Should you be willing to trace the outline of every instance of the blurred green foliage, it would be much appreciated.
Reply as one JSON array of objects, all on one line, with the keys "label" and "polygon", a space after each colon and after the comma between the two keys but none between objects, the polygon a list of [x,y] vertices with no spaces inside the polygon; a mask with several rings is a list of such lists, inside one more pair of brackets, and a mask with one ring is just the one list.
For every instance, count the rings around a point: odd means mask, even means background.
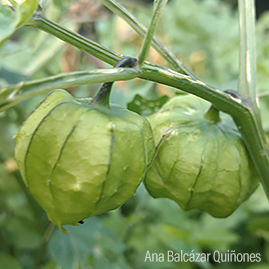
[{"label": "blurred green foliage", "polygon": [[[78,268],[161,268],[231,268],[264,269],[269,267],[269,211],[268,202],[261,187],[231,216],[225,219],[215,219],[205,213],[198,211],[183,212],[174,202],[167,199],[152,199],[141,184],[136,194],[119,209],[108,213],[85,220],[84,224],[77,227],[66,227],[72,234],[64,235],[49,222],[45,213],[25,188],[13,157],[14,142],[13,137],[21,124],[32,110],[45,97],[41,95],[26,101],[0,114],[0,269],[13,268],[73,269]],[[229,6],[216,0],[196,1],[174,1],[169,2],[158,26],[157,35],[187,65],[204,81],[222,89],[231,88],[236,89],[238,72],[238,14]],[[102,68],[107,66],[91,56],[77,50],[50,36],[37,30],[21,28],[0,49],[0,85],[13,84],[23,80],[34,79],[69,71]],[[89,1],[88,5],[84,1],[71,2],[58,0],[49,4],[45,12],[48,17],[118,52],[133,56],[138,54],[141,39],[126,25],[118,18],[99,5],[97,1]],[[116,83],[111,97],[112,101],[125,106],[145,116],[155,111],[170,97],[174,95],[173,90],[167,87],[139,80]],[[163,253],[167,255],[167,251],[191,253],[192,249],[196,253],[212,253],[216,250],[223,252],[235,250],[235,253],[261,253],[261,263],[234,263],[200,262],[186,263],[145,261],[146,253]],[[264,129],[269,135],[269,87],[269,13],[265,13],[257,23],[257,31],[258,89],[261,95],[260,102]],[[150,17],[151,7],[129,1],[120,1],[147,25]],[[100,85],[87,85],[68,89],[77,97],[93,96]],[[149,56],[150,61],[165,65],[164,61],[152,50]],[[91,8],[96,4],[96,9]]]}]

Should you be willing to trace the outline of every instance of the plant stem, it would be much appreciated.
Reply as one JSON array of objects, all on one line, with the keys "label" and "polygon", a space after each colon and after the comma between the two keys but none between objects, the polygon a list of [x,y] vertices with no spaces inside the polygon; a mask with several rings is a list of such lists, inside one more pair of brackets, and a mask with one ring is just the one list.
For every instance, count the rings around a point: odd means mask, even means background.
[{"label": "plant stem", "polygon": [[[124,20],[143,38],[146,34],[147,30],[145,26],[130,12],[124,7],[116,1],[114,0],[100,0],[100,2],[113,12]],[[188,75],[193,78],[197,78],[197,76],[190,70],[171,52],[160,40],[155,37],[153,37],[152,41],[152,45],[165,60],[177,71],[184,74]]]},{"label": "plant stem", "polygon": [[258,110],[257,107],[256,81],[256,60],[255,37],[255,11],[254,0],[238,0],[239,12],[240,43],[239,66],[239,79],[238,92],[245,98],[250,102],[251,102],[257,113]]},{"label": "plant stem", "polygon": [[269,200],[269,186],[268,179],[269,175],[268,152],[268,146],[263,131],[259,109],[257,104],[258,96],[256,90],[256,70],[255,25],[255,7],[254,0],[238,0],[239,12],[240,40],[239,69],[239,79],[238,92],[250,103],[249,108],[247,113],[241,118],[237,115],[233,115],[234,120],[236,123],[238,128],[241,133],[259,173],[260,174],[264,189]]},{"label": "plant stem", "polygon": [[[118,68],[114,69],[101,69],[93,71],[86,71],[72,72],[65,74],[61,74],[41,79],[23,82],[17,84],[4,87],[0,89],[0,112],[5,110],[25,100],[37,95],[46,93],[52,90],[62,88],[93,83],[108,82],[118,80],[129,80],[137,77],[140,71],[134,68]],[[23,92],[20,94],[18,93]]]},{"label": "plant stem", "polygon": [[33,28],[39,29],[57,37],[58,38],[94,56],[103,61],[113,65],[123,57],[123,55],[117,53],[99,44],[80,35],[72,31],[67,29],[48,19],[41,14],[37,12],[25,25],[25,26]]},{"label": "plant stem", "polygon": [[160,16],[164,7],[167,2],[167,0],[157,0],[157,3],[155,4],[153,13],[151,19],[146,35],[145,35],[141,50],[138,59],[138,66],[144,65],[143,64],[148,54],[154,34],[157,23]]},{"label": "plant stem", "polygon": [[41,261],[43,257],[46,250],[47,245],[55,229],[55,225],[53,223],[49,222],[48,225],[45,230],[44,234],[42,238],[42,242],[40,246],[39,250],[35,258],[34,267],[34,269],[35,269],[39,268],[40,264]]},{"label": "plant stem", "polygon": [[[93,99],[91,102],[91,105],[95,104],[102,105],[108,107],[110,107],[110,103],[109,100],[112,87],[112,86],[114,82],[105,82],[97,94]],[[137,64],[137,58],[125,57],[119,61],[114,67],[114,68],[127,67],[135,67]]]},{"label": "plant stem", "polygon": [[204,116],[204,117],[207,121],[211,123],[216,124],[216,123],[221,121],[219,114],[219,110],[217,110],[214,106],[210,106],[209,110],[208,110]]}]

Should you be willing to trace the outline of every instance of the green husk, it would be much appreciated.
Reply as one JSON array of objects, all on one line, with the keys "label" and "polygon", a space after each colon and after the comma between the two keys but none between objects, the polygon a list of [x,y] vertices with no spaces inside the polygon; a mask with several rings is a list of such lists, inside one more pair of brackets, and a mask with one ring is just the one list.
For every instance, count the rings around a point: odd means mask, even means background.
[{"label": "green husk", "polygon": [[183,210],[198,209],[205,211],[215,217],[226,217],[233,213],[243,201],[245,201],[252,194],[259,184],[259,177],[237,129],[231,118],[227,114],[220,113],[216,110],[210,107],[209,103],[194,96],[189,95],[187,96],[179,96],[172,99],[163,106],[159,113],[149,116],[148,119],[153,129],[157,148],[153,163],[148,171],[144,182],[147,189],[152,196],[156,198],[166,197],[171,199],[178,203]]},{"label": "green husk", "polygon": [[68,92],[62,90],[58,90],[51,93],[28,118],[21,127],[16,135],[15,152],[15,157],[25,182],[32,194],[48,214],[49,219],[65,232],[67,231],[61,227],[66,224],[77,225],[80,220],[118,208],[133,195],[143,179],[154,154],[154,142],[151,128],[147,120],[136,114],[116,105],[105,106],[97,104],[91,105],[91,101],[74,99]]}]

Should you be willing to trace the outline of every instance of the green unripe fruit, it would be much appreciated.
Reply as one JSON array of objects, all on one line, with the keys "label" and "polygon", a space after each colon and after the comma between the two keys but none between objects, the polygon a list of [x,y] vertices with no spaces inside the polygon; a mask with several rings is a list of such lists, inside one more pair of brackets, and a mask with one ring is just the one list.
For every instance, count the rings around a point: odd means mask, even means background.
[{"label": "green unripe fruit", "polygon": [[59,227],[66,224],[76,225],[80,220],[118,208],[133,195],[144,176],[154,154],[154,143],[152,131],[148,121],[137,114],[129,111],[122,107],[115,105],[107,106],[103,104],[93,103],[73,98],[69,93],[63,90],[58,90],[49,94],[23,124],[16,135],[15,156],[24,181],[33,195],[47,213],[50,220]]},{"label": "green unripe fruit", "polygon": [[209,103],[197,97],[191,95],[175,97],[166,103],[159,112],[148,117],[152,127],[157,148],[153,162],[147,173],[144,183],[150,194],[155,198],[166,197],[171,199],[178,203],[183,210],[198,209],[205,211],[215,217],[226,217],[233,213],[239,205],[249,197],[257,187],[259,183],[259,178],[253,163],[247,151],[239,133],[231,118],[226,114],[220,113],[212,107],[211,108]]}]

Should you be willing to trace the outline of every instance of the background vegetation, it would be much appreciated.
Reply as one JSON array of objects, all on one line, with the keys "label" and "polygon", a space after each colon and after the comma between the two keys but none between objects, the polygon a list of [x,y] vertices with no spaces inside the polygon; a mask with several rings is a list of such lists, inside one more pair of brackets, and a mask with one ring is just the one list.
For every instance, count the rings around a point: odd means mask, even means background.
[{"label": "background vegetation", "polygon": [[[40,95],[23,102],[13,108],[0,113],[0,268],[43,268],[47,269],[58,268],[161,268],[229,268],[266,269],[269,265],[269,208],[267,199],[261,187],[231,216],[225,219],[216,219],[203,212],[197,211],[184,212],[174,202],[167,199],[155,200],[149,196],[142,184],[136,194],[118,210],[88,219],[78,227],[69,227],[70,235],[63,234],[49,222],[45,213],[25,188],[13,157],[14,142],[13,137],[22,122],[44,97]],[[156,35],[189,67],[204,81],[221,89],[236,89],[238,73],[238,15],[232,1],[204,0],[171,1],[165,9],[158,26]],[[0,49],[0,86],[16,83],[20,81],[34,79],[64,72],[110,67],[99,60],[66,44],[43,32],[21,27]],[[112,14],[96,0],[70,2],[62,0],[56,0],[49,3],[46,13],[47,17],[107,47],[125,55],[136,56],[143,40],[120,19]],[[175,95],[172,88],[137,79],[132,81],[115,83],[111,101],[125,106],[145,116],[153,112],[156,108],[154,101],[161,96],[168,96],[162,101]],[[208,263],[155,263],[144,262],[147,249],[152,253],[165,253],[169,250],[176,252],[208,252],[233,250],[237,253],[261,253],[261,263],[216,263],[212,260]],[[269,13],[263,13],[257,22],[257,41],[258,87],[264,129],[269,135],[269,87]],[[153,6],[142,1],[120,1],[147,26]],[[99,83],[66,89],[78,97],[93,96],[100,87]],[[162,58],[152,49],[148,58],[152,62],[166,66]],[[143,97],[141,105],[137,105],[137,94]]]}]

